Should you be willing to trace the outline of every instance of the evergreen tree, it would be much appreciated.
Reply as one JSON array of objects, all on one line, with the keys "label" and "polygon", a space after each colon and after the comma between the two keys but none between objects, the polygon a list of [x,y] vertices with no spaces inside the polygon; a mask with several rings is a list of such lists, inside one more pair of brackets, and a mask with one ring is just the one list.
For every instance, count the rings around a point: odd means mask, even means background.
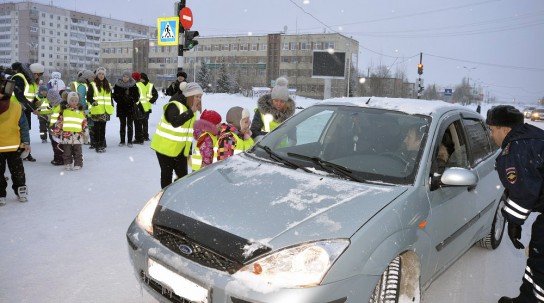
[{"label": "evergreen tree", "polygon": [[231,86],[229,72],[226,64],[223,63],[220,68],[217,83],[217,92],[220,93],[230,93],[231,91]]},{"label": "evergreen tree", "polygon": [[206,63],[202,63],[200,69],[197,74],[196,78],[196,82],[202,87],[205,92],[209,92],[210,88],[209,84],[211,84],[211,76],[210,71]]}]

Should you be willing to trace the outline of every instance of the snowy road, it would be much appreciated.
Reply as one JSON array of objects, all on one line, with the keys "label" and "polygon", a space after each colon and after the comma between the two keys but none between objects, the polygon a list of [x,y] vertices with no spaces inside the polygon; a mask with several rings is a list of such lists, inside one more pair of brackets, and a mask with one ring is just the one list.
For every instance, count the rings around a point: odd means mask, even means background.
[{"label": "snowy road", "polygon": [[[131,149],[127,147],[118,147],[118,120],[114,116],[107,126],[108,148],[106,154],[98,154],[84,146],[84,168],[77,172],[64,172],[61,167],[55,167],[50,164],[52,153],[50,144],[32,143],[32,154],[38,161],[34,163],[24,162],[30,194],[28,203],[23,204],[16,201],[12,191],[8,187],[8,204],[0,208],[0,302],[156,302],[146,292],[140,289],[129,261],[125,234],[127,227],[146,201],[160,189],[157,159],[148,142],[144,146],[136,145]],[[525,264],[525,257],[522,251],[515,250],[506,235],[500,247],[495,252],[473,247],[444,274],[432,284],[423,297],[424,303],[439,302],[496,302],[501,295],[516,295]],[[203,107],[217,110],[224,116],[229,106],[238,105],[254,108],[255,100],[245,98],[231,99],[224,96],[204,96]],[[37,121],[33,120],[32,140],[38,142]],[[160,107],[155,105],[151,121],[158,121],[160,113]],[[529,229],[525,225],[523,242],[527,244]],[[156,122],[151,122],[150,129],[155,130]]]}]

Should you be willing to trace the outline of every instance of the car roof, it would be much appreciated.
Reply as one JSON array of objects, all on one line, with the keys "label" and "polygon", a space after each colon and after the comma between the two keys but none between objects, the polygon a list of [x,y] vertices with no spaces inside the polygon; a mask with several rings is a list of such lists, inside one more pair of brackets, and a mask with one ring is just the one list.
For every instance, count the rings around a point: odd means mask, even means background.
[{"label": "car roof", "polygon": [[467,108],[456,104],[449,103],[439,100],[426,100],[420,99],[398,98],[374,97],[352,97],[348,98],[336,98],[324,100],[317,104],[323,104],[353,106],[358,106],[372,108],[378,108],[403,112],[410,114],[418,114],[432,116],[439,115],[446,112],[457,109],[458,110],[469,111]]}]

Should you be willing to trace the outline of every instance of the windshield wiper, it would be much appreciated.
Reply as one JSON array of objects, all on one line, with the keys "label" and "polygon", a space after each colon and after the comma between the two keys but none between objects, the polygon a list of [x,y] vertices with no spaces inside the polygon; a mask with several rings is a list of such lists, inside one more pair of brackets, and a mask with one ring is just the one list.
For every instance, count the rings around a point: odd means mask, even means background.
[{"label": "windshield wiper", "polygon": [[270,147],[261,145],[260,143],[253,145],[262,149],[267,152],[271,159],[276,160],[274,161],[280,162],[286,165],[297,169],[299,168],[305,171],[305,172],[312,173],[311,171],[304,167],[298,165],[283,158],[273,151],[272,151]]},{"label": "windshield wiper", "polygon": [[325,170],[332,173],[346,177],[354,181],[361,182],[361,180],[355,176],[351,170],[343,166],[327,161],[323,160],[316,156],[312,157],[295,153],[287,153],[287,155],[294,158],[298,158],[304,160],[310,161],[318,165]]}]

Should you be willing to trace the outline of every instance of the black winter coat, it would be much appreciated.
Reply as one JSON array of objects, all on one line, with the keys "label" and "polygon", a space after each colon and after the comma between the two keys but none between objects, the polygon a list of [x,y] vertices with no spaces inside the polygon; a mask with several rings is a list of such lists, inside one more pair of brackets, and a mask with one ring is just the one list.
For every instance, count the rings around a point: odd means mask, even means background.
[{"label": "black winter coat", "polygon": [[139,91],[136,85],[135,80],[131,78],[128,82],[125,82],[120,79],[118,81],[115,85],[112,94],[112,98],[117,104],[116,117],[132,116],[133,106],[139,101]]}]

